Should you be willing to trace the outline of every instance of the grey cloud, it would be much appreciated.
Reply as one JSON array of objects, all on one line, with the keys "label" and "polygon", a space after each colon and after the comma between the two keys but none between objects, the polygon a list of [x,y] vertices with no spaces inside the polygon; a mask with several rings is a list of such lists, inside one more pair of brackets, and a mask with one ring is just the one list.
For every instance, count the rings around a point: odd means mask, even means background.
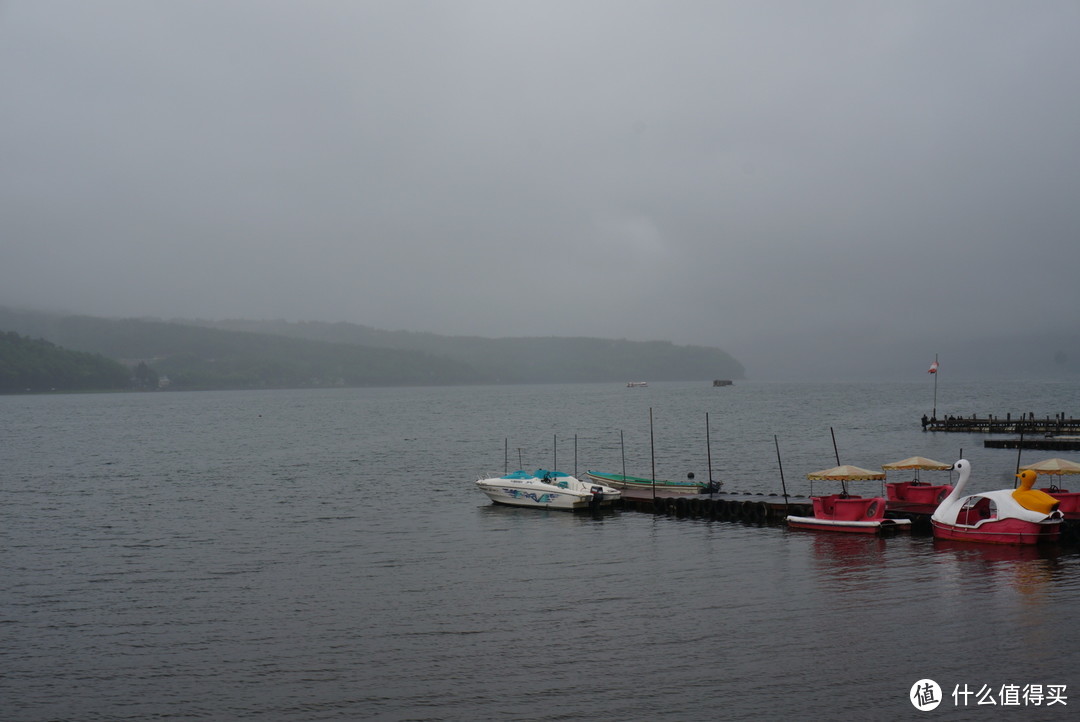
[{"label": "grey cloud", "polygon": [[616,336],[721,346],[745,362],[752,376],[878,363],[895,337],[911,338],[911,353],[922,360],[939,345],[989,336],[1004,329],[1077,332],[1061,308],[1077,307],[1078,96],[1072,92],[1080,11],[1070,3],[526,2],[33,2],[15,0],[0,15],[0,192],[0,301],[102,314],[313,319],[459,334]]}]

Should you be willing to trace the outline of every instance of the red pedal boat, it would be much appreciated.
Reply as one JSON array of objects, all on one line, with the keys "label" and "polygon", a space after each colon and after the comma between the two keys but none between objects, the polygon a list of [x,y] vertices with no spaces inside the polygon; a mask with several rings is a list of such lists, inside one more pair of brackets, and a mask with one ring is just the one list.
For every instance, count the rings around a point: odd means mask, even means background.
[{"label": "red pedal boat", "polygon": [[[1059,501],[1059,509],[1067,521],[1080,520],[1080,492],[1072,492],[1067,489],[1060,488],[1059,484],[1053,483],[1047,487],[1040,488]],[[1020,470],[1030,470],[1036,472],[1040,476],[1044,475],[1059,476],[1080,474],[1080,464],[1062,458],[1053,458],[1032,464],[1021,466]]]},{"label": "red pedal boat", "polygon": [[950,470],[952,465],[919,456],[914,456],[900,461],[882,465],[882,470],[913,470],[914,480],[902,482],[889,482],[885,484],[888,510],[922,514],[932,514],[953,489],[952,484],[931,484],[921,481],[919,477],[919,470]]},{"label": "red pedal boat", "polygon": [[884,480],[886,474],[848,465],[843,465],[834,468],[808,474],[807,478],[814,480],[832,480],[841,482],[842,493],[825,496],[812,496],[814,516],[787,516],[788,527],[821,531],[875,534],[891,529],[910,529],[911,521],[907,519],[885,519],[886,499],[882,497],[864,497],[847,494],[847,482],[857,480]]},{"label": "red pedal boat", "polygon": [[1046,493],[1031,487],[1037,477],[1034,471],[1025,471],[1018,475],[1021,479],[1020,488],[999,490],[963,495],[971,473],[970,463],[963,458],[952,465],[960,474],[954,490],[945,498],[931,517],[934,538],[941,539],[999,544],[1025,545],[1057,541],[1064,515],[1058,509],[1058,502]]}]

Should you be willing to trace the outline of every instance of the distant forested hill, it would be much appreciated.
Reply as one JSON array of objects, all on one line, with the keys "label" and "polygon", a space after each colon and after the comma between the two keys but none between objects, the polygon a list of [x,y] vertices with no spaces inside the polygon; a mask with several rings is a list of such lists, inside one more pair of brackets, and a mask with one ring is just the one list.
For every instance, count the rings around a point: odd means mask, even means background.
[{"label": "distant forested hill", "polygon": [[113,358],[133,367],[145,362],[148,375],[166,380],[170,388],[256,388],[334,386],[427,385],[593,381],[742,379],[745,373],[739,363],[719,349],[676,345],[666,342],[637,342],[582,338],[519,338],[497,339],[383,331],[350,324],[300,323],[236,321],[225,322],[110,319],[0,308],[0,329],[46,339],[56,344]]},{"label": "distant forested hill", "polygon": [[134,367],[141,363],[172,389],[263,388],[284,388],[346,386],[422,385],[475,383],[481,380],[477,372],[461,363],[416,352],[301,340],[272,335],[230,331],[154,320],[125,319],[121,320],[0,309],[0,331],[9,329],[50,340],[66,347],[101,354]]},{"label": "distant forested hill", "polygon": [[746,372],[739,362],[721,349],[698,346],[681,346],[665,341],[644,342],[580,337],[528,337],[506,338],[464,337],[402,331],[386,331],[349,323],[262,321],[239,321],[195,322],[216,328],[275,334],[296,338],[419,351],[462,362],[479,371],[485,380],[502,383],[623,381],[638,380],[710,380],[715,378],[744,379]]},{"label": "distant forested hill", "polygon": [[132,372],[120,362],[95,354],[64,349],[42,339],[32,339],[13,332],[0,333],[0,393],[35,391],[80,391],[125,389],[131,386]]}]

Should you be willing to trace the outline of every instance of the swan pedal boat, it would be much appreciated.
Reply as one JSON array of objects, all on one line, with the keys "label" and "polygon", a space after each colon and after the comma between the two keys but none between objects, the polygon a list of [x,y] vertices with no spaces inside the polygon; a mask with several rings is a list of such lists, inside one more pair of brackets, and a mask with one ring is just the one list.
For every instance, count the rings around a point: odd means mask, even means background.
[{"label": "swan pedal boat", "polygon": [[788,527],[796,528],[838,532],[876,534],[888,530],[909,530],[912,523],[910,519],[893,519],[884,517],[886,499],[879,497],[865,497],[836,494],[828,496],[812,496],[814,516],[787,516]]},{"label": "swan pedal boat", "polygon": [[539,469],[532,473],[521,470],[510,473],[501,477],[483,478],[476,481],[476,485],[495,504],[514,506],[574,511],[609,507],[622,496],[620,490],[601,484],[584,482],[571,475],[562,472]]},{"label": "swan pedal boat", "polygon": [[1006,489],[963,495],[971,474],[971,464],[965,459],[959,459],[952,467],[960,473],[954,489],[941,503],[931,517],[934,538],[940,539],[998,544],[1027,545],[1057,541],[1064,516],[1058,507],[1059,502],[1044,492],[1031,488],[1037,476],[1033,471],[1025,471],[1016,476],[1022,480],[1017,490]]}]

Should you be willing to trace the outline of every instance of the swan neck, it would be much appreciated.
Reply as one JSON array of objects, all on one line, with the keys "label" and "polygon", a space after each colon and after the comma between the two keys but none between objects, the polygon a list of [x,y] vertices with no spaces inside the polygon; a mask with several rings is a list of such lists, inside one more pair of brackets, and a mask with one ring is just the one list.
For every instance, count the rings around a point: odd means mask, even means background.
[{"label": "swan neck", "polygon": [[960,471],[958,480],[953,489],[941,504],[942,506],[953,501],[961,496],[968,482],[970,471],[967,467],[960,470]]}]

